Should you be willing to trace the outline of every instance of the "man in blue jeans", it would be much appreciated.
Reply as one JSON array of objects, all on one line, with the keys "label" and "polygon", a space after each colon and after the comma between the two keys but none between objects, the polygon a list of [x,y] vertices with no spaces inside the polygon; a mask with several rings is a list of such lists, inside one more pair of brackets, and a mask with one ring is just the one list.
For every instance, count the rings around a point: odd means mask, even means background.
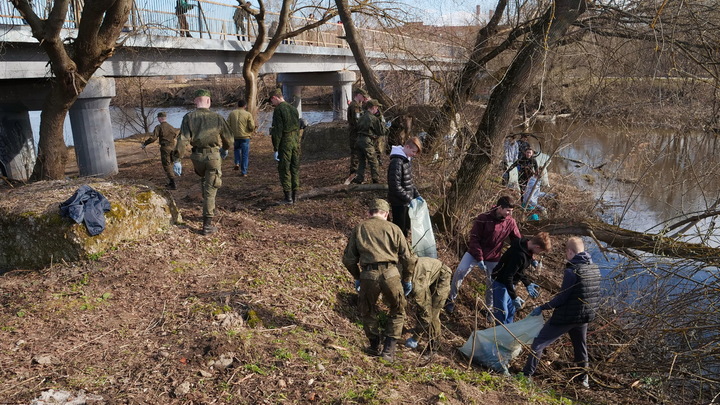
[{"label": "man in blue jeans", "polygon": [[448,313],[453,313],[456,299],[463,281],[476,266],[487,275],[486,303],[488,308],[492,308],[492,299],[491,274],[500,257],[504,241],[509,237],[511,241],[522,237],[512,214],[516,203],[511,196],[501,196],[495,206],[489,211],[479,215],[475,218],[468,242],[468,248],[455,271],[451,283],[451,290],[444,309]]},{"label": "man in blue jeans", "polygon": [[234,159],[235,165],[234,170],[241,172],[241,176],[247,176],[248,169],[250,137],[256,128],[252,115],[246,109],[247,103],[244,99],[238,100],[238,108],[230,113],[228,120],[229,126],[234,138]]},{"label": "man in blue jeans", "polygon": [[585,388],[589,388],[587,369],[589,365],[586,339],[588,323],[594,320],[598,309],[600,297],[600,282],[601,276],[598,266],[592,262],[590,255],[584,251],[584,243],[580,237],[571,237],[566,244],[566,254],[567,262],[560,292],[548,302],[535,308],[529,315],[534,316],[540,316],[543,310],[554,309],[552,316],[545,324],[533,342],[531,348],[531,353],[522,372],[529,377],[533,375],[545,348],[567,333],[572,343],[574,350],[574,362],[583,369],[580,381]]},{"label": "man in blue jeans", "polygon": [[539,297],[539,286],[531,282],[525,271],[535,261],[534,256],[541,254],[551,249],[551,242],[548,232],[541,232],[531,238],[523,238],[511,241],[511,246],[506,250],[492,272],[493,310],[496,325],[513,323],[516,311],[524,306],[524,300],[516,294],[515,286],[520,280],[526,288],[530,297],[535,298]]}]

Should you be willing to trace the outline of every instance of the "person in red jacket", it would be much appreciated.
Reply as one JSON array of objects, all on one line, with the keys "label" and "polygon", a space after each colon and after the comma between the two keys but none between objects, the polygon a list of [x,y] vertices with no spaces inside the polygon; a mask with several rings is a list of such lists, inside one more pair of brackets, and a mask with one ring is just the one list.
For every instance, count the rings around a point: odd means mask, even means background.
[{"label": "person in red jacket", "polygon": [[445,311],[451,314],[454,310],[454,304],[463,281],[472,270],[475,265],[487,274],[486,305],[492,309],[492,298],[491,275],[500,258],[503,244],[508,237],[513,241],[522,237],[512,214],[516,205],[514,199],[509,196],[502,196],[498,200],[496,205],[491,210],[476,217],[469,237],[468,248],[453,275],[451,286],[451,291],[445,306]]}]

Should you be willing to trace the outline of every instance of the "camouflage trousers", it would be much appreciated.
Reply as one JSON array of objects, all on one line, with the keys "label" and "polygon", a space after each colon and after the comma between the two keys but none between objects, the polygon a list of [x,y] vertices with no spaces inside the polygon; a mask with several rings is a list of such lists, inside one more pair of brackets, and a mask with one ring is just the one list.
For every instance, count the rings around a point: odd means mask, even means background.
[{"label": "camouflage trousers", "polygon": [[280,142],[278,150],[278,159],[279,157],[278,168],[279,178],[283,191],[290,191],[299,189],[300,139],[300,133],[297,131],[284,134]]},{"label": "camouflage trousers", "polygon": [[360,275],[360,290],[358,300],[359,311],[365,334],[371,340],[381,336],[379,328],[377,300],[382,292],[383,302],[388,306],[387,322],[384,329],[384,336],[397,339],[401,338],[405,317],[405,307],[406,303],[401,282],[400,274],[394,263],[368,265]]},{"label": "camouflage trousers", "polygon": [[356,174],[356,180],[360,181],[360,182],[364,180],[366,166],[369,166],[371,177],[373,182],[379,182],[380,178],[379,171],[378,153],[375,140],[367,136],[359,136],[356,145],[357,145],[359,164]]},{"label": "camouflage trousers", "polygon": [[195,173],[201,177],[201,182],[203,197],[203,217],[214,218],[215,210],[215,201],[217,190],[221,187],[222,183],[221,159],[218,148],[203,148],[202,151],[193,152],[190,157],[193,164]]},{"label": "camouflage trousers", "polygon": [[161,163],[164,171],[168,179],[172,181],[175,176],[173,169],[173,159],[172,155],[173,155],[174,146],[160,146],[160,153]]}]

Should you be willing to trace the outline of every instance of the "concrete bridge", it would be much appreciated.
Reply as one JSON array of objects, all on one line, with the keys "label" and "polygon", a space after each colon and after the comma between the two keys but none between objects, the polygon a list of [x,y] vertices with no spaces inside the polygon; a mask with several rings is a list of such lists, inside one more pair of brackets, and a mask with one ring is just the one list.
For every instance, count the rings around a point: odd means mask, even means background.
[{"label": "concrete bridge", "polygon": [[[182,35],[175,9],[175,0],[136,0],[115,54],[100,67],[69,113],[78,164],[82,176],[115,174],[117,170],[108,105],[115,94],[114,77],[183,75],[218,75],[241,74],[244,57],[256,38],[257,27],[251,17],[238,25],[232,20],[238,4],[235,0],[195,0],[190,2],[196,6],[185,15],[188,25],[187,37]],[[29,119],[28,111],[39,110],[49,89],[47,80],[50,75],[47,57],[16,10],[6,2],[0,2],[0,38],[3,43],[0,55],[0,169],[9,179],[26,180],[32,171],[36,154]],[[261,73],[276,73],[287,98],[301,110],[302,86],[333,86],[335,119],[343,119],[356,77],[357,66],[345,41],[342,24],[332,22],[308,31],[280,46],[271,60],[263,66]],[[377,71],[406,70],[426,71],[428,67],[455,63],[464,50],[436,42],[369,29],[360,29],[368,56]],[[66,39],[74,39],[85,0],[71,0],[62,35]],[[290,20],[293,27],[304,26],[315,17],[311,14],[294,16]],[[277,25],[277,14],[269,13],[265,19],[271,33]],[[46,17],[47,10],[36,0],[34,10],[41,17]],[[427,101],[429,84],[421,98]]]}]

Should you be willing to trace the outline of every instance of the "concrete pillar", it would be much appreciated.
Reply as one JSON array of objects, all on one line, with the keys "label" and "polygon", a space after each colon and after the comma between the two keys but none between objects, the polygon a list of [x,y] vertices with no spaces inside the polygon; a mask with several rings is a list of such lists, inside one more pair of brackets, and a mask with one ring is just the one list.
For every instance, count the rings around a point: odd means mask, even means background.
[{"label": "concrete pillar", "polygon": [[278,80],[283,86],[283,91],[284,97],[288,100],[291,95],[300,95],[300,86],[333,86],[333,120],[342,120],[346,119],[347,113],[347,106],[352,97],[352,85],[356,79],[355,73],[350,71],[340,71],[337,72],[297,73],[282,73],[278,74]]},{"label": "concrete pillar", "polygon": [[118,173],[118,168],[110,115],[109,106],[111,99],[115,94],[115,84],[112,78],[96,78],[91,79],[86,87],[72,107],[69,112],[75,150],[80,176],[103,176],[112,175]]},{"label": "concrete pillar", "polygon": [[286,101],[295,107],[298,111],[301,118],[303,116],[302,111],[302,86],[283,84],[282,87],[283,95]]},{"label": "concrete pillar", "polygon": [[10,109],[0,109],[0,171],[8,178],[12,180],[23,181],[29,180],[36,160],[36,154],[30,120],[28,110],[15,111]]}]

